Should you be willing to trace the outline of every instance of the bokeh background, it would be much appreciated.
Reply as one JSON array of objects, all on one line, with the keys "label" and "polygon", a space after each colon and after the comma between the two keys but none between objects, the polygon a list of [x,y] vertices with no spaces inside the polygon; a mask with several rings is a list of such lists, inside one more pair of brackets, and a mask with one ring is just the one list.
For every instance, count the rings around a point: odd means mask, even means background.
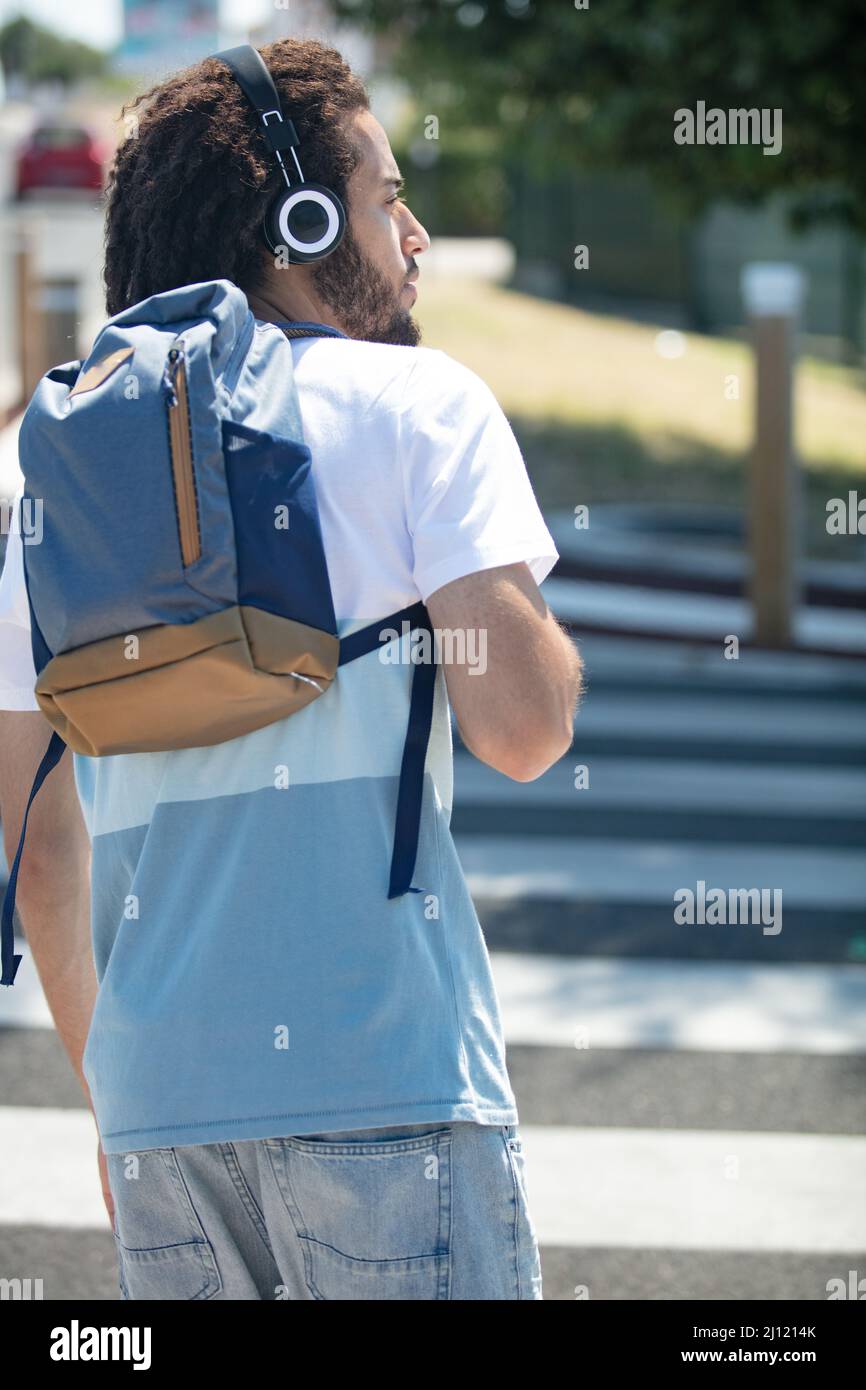
[{"label": "bokeh background", "polygon": [[[48,366],[85,354],[102,321],[100,184],[114,143],[127,134],[120,105],[155,79],[228,43],[310,35],[332,41],[365,79],[407,182],[406,199],[431,233],[416,310],[426,346],[444,349],[487,380],[509,417],[562,557],[543,592],[581,648],[588,678],[571,753],[534,784],[515,785],[456,749],[453,831],[491,951],[520,1115],[547,1299],[826,1299],[864,1296],[866,1273],[864,1086],[866,1043],[866,376],[865,29],[855,0],[827,0],[818,8],[761,0],[747,7],[669,0],[291,0],[285,5],[254,0],[82,0],[75,6],[0,3],[0,498],[18,488],[17,423],[37,379]],[[42,1279],[45,1298],[116,1298],[113,1247],[95,1176],[92,1124],[56,1035],[29,958],[0,1002],[1,1139],[0,1276]],[[677,111],[697,108],[777,113],[782,148],[766,154],[762,143],[676,143]],[[783,904],[779,921],[679,922],[674,915],[678,891],[766,891]],[[760,321],[744,299],[743,272],[755,263],[787,267],[800,299]]]}]

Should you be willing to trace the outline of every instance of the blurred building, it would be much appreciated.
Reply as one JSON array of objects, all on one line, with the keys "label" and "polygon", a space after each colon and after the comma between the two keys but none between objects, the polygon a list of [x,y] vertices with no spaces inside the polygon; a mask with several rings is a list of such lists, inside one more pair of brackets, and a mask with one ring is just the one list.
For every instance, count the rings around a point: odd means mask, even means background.
[{"label": "blurred building", "polygon": [[220,15],[219,0],[123,0],[123,38],[115,56],[115,64],[121,71],[157,76],[162,73],[186,66],[220,46]]}]

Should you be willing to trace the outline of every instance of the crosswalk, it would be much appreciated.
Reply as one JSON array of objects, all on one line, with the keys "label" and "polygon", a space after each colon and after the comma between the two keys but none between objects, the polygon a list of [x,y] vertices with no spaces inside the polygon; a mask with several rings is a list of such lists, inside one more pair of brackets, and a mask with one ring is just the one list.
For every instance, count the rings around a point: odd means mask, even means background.
[{"label": "crosswalk", "polygon": [[[590,687],[570,755],[537,782],[519,787],[457,751],[452,827],[493,959],[527,1159],[529,1190],[542,1249],[546,1299],[823,1299],[828,1279],[866,1268],[866,670],[860,661],[748,654],[728,664],[713,650],[592,635],[581,642]],[[779,889],[783,909],[778,932],[754,921],[675,923],[675,893],[699,883],[723,889]]]},{"label": "crosswalk", "polygon": [[[597,635],[581,643],[590,685],[570,755],[533,784],[514,784],[456,749],[452,828],[491,952],[524,1142],[530,1203],[541,1247],[546,1299],[824,1299],[828,1280],[866,1270],[866,661],[744,654],[736,664],[679,643],[646,643]],[[0,1248],[33,1276],[47,1271],[46,1297],[116,1298],[113,1252],[96,1175],[94,1127],[53,1030],[34,972],[27,971],[13,990],[0,992],[0,1062],[2,1066]],[[771,889],[781,893],[780,921],[674,921],[674,894],[701,884],[724,891]]]}]

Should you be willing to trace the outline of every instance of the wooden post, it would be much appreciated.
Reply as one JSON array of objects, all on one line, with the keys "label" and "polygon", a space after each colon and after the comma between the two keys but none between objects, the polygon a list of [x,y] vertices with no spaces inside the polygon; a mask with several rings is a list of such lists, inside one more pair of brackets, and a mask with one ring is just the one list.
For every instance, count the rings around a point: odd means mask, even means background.
[{"label": "wooden post", "polygon": [[19,363],[22,403],[29,400],[41,376],[46,369],[44,364],[45,354],[42,330],[43,324],[36,298],[35,288],[33,238],[32,229],[20,223],[17,229],[17,244],[15,252],[15,261]]},{"label": "wooden post", "polygon": [[753,640],[762,646],[785,647],[794,643],[794,619],[800,595],[799,566],[800,480],[794,454],[792,423],[792,377],[796,324],[805,281],[797,266],[778,263],[753,263],[743,268],[742,293],[752,324],[755,365],[755,429],[749,481],[749,508],[750,594],[753,612]]},{"label": "wooden post", "polygon": [[77,358],[77,326],[79,311],[80,288],[77,280],[68,278],[43,280],[37,291],[36,297],[42,325],[42,339],[46,361],[45,372],[51,367]]}]

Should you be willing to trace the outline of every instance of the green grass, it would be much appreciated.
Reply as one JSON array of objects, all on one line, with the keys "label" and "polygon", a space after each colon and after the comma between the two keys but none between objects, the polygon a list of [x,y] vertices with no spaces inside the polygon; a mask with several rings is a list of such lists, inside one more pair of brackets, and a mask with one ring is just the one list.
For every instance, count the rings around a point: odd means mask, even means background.
[{"label": "green grass", "polygon": [[[654,349],[659,327],[584,311],[495,286],[471,282],[422,282],[417,312],[425,345],[441,348],[479,373],[495,393],[517,434],[542,507],[571,509],[578,503],[639,500],[738,505],[744,502],[754,406],[751,349],[744,341],[686,333],[684,355],[669,361]],[[826,500],[866,484],[866,392],[863,372],[801,357],[796,373],[795,418],[797,449],[803,472],[807,548],[813,553],[853,559],[863,545],[855,538],[826,536]],[[731,400],[730,377],[737,377],[739,396]]]}]

